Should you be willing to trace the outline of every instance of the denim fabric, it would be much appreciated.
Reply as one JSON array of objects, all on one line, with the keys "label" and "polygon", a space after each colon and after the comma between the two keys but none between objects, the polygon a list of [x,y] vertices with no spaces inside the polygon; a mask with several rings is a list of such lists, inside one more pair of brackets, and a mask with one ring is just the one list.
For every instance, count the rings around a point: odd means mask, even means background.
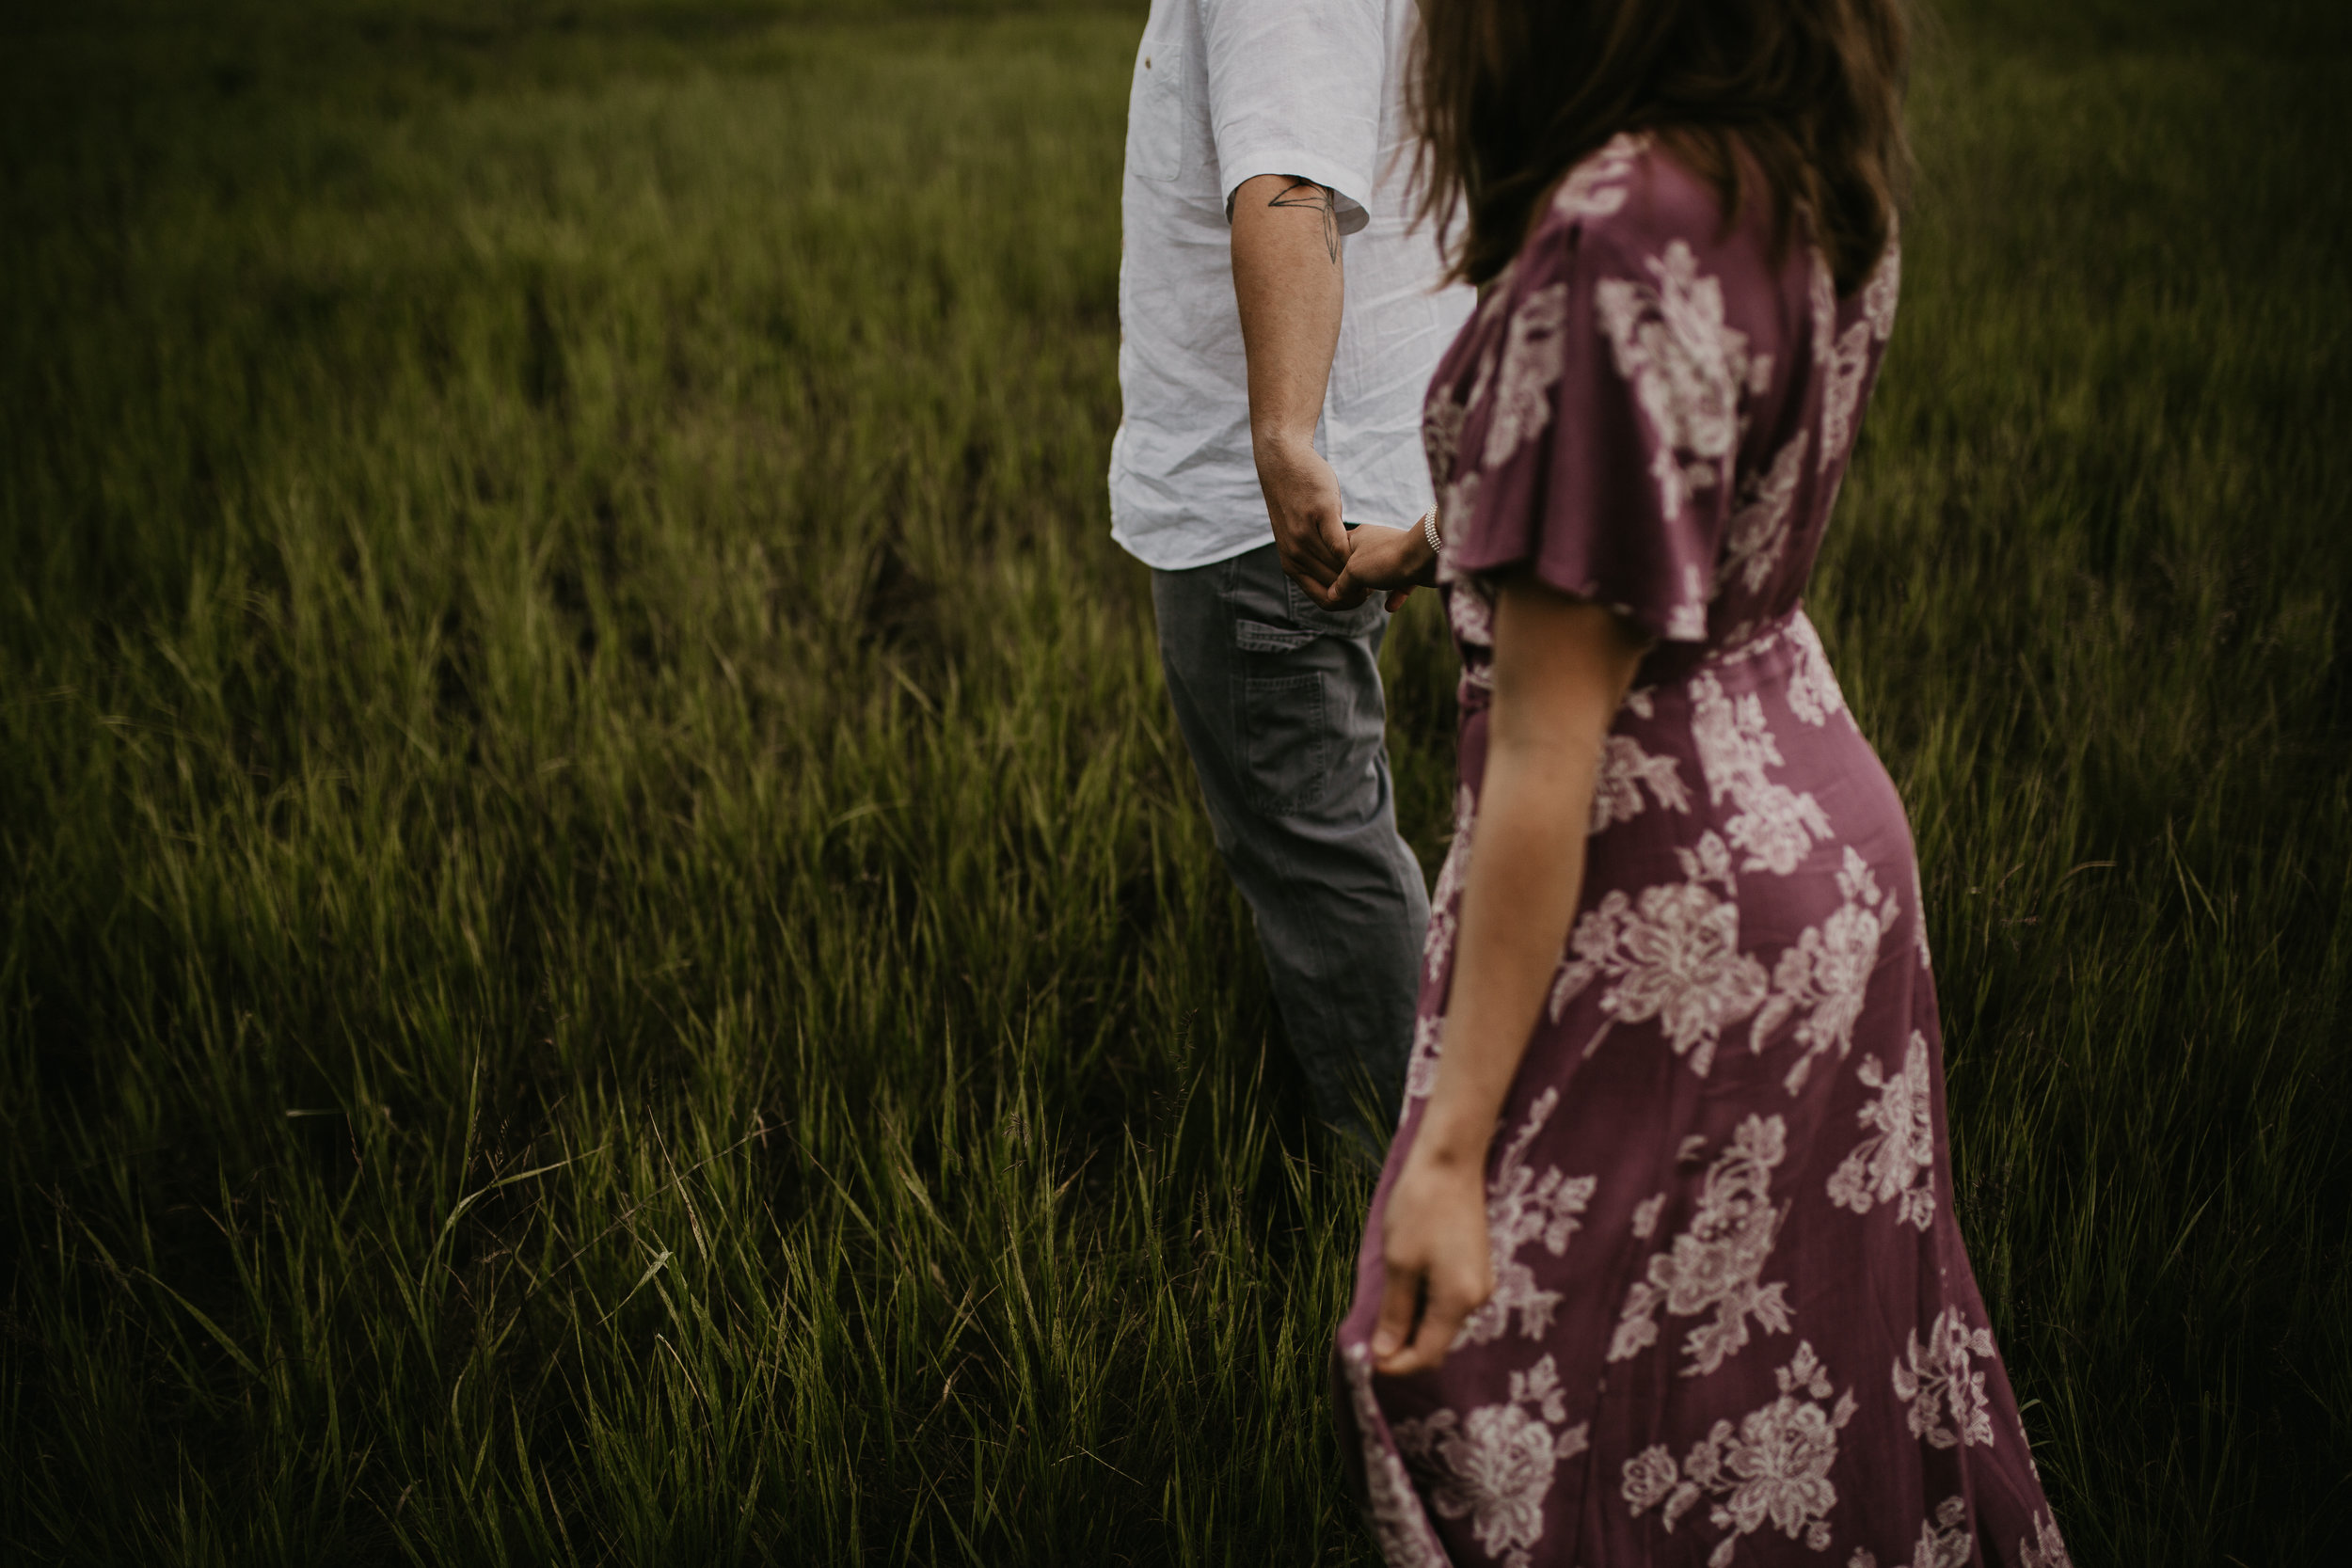
[{"label": "denim fabric", "polygon": [[[1161,659],[1179,723],[1194,761],[1222,859],[1252,910],[1285,1031],[1320,1117],[1376,1150],[1395,1122],[1410,1040],[1428,900],[1420,864],[1396,830],[1377,657],[1388,616],[1376,599],[1342,615],[1322,611],[1283,574],[1271,543],[1234,558],[1186,570],[1152,572]],[[1368,1100],[1376,1121],[1368,1124],[1358,1106]]]}]

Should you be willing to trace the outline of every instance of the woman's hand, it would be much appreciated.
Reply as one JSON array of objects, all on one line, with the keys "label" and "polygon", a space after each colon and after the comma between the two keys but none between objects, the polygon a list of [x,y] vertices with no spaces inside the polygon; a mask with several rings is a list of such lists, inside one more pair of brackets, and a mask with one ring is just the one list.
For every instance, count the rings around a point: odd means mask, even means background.
[{"label": "woman's hand", "polygon": [[1486,1215],[1483,1147],[1475,1156],[1429,1155],[1418,1145],[1408,1157],[1388,1196],[1384,1227],[1386,1286],[1371,1343],[1376,1371],[1388,1376],[1433,1370],[1442,1362],[1465,1319],[1487,1300],[1494,1286]]},{"label": "woman's hand", "polygon": [[1436,557],[1420,528],[1392,528],[1366,523],[1348,532],[1349,557],[1344,573],[1333,587],[1333,598],[1359,602],[1371,592],[1387,592],[1386,607],[1392,612],[1402,606],[1414,587],[1435,582]]}]

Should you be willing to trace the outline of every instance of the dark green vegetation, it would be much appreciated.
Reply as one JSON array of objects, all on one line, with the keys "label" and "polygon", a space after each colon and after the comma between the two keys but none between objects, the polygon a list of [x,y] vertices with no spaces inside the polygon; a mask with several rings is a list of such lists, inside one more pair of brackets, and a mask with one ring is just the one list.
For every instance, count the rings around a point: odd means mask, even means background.
[{"label": "dark green vegetation", "polygon": [[[51,1562],[1361,1561],[1320,1398],[1364,1187],[1302,1129],[1241,911],[1221,879],[1157,685],[1142,573],[1105,542],[1100,470],[1114,419],[1116,183],[1135,8],[1028,15],[384,3],[13,19],[0,49],[0,1557]],[[2344,257],[2352,82],[2336,6],[1959,6],[1922,71],[1902,324],[1815,602],[1848,690],[1915,812],[1947,1024],[1964,1223],[2078,1563],[2310,1563],[2345,1543],[2352,1500],[2351,1075],[2342,1048],[2352,953],[2352,785],[2344,594],[2352,567],[2352,284]],[[1446,814],[1450,662],[1424,595],[1394,639],[1396,743],[1412,831],[1434,858]]]}]

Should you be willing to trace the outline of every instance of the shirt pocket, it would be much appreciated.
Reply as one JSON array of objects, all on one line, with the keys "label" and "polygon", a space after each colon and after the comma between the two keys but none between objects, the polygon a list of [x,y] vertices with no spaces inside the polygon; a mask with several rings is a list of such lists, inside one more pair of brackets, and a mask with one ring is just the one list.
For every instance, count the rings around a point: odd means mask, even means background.
[{"label": "shirt pocket", "polygon": [[1177,180],[1184,172],[1189,138],[1184,87],[1185,50],[1182,44],[1146,40],[1140,50],[1132,87],[1126,155],[1128,166],[1141,179],[1162,182]]}]

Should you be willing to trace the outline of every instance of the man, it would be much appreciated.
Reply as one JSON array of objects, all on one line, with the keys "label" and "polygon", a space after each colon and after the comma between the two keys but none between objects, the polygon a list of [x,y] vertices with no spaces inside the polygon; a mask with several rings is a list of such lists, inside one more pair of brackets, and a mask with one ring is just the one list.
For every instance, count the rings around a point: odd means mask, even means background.
[{"label": "man", "polygon": [[1283,1024],[1320,1117],[1371,1145],[1394,1118],[1409,1044],[1427,900],[1420,866],[1395,829],[1377,658],[1387,610],[1338,584],[1356,523],[1413,527],[1432,501],[1419,435],[1422,390],[1470,304],[1466,290],[1434,291],[1441,268],[1432,236],[1408,234],[1403,87],[1415,0],[1154,0],[1135,67],[1123,191],[1120,375],[1125,412],[1109,467],[1114,538],[1153,570],[1153,598],[1166,678],[1226,864],[1253,910]]}]

